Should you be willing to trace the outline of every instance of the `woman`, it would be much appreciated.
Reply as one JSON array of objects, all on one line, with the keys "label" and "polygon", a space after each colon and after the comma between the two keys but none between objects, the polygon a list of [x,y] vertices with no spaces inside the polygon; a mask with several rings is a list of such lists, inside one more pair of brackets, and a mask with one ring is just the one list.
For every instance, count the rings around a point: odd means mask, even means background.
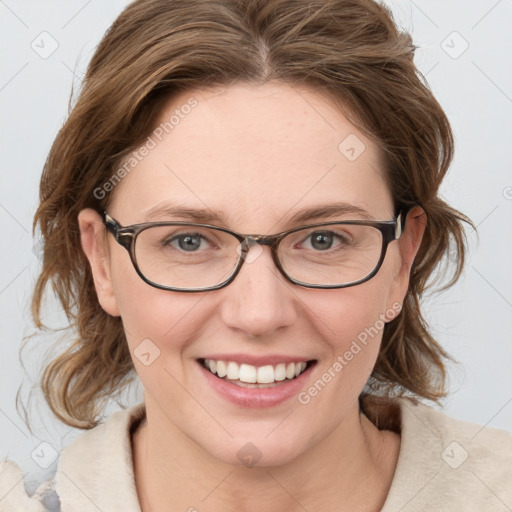
[{"label": "woman", "polygon": [[[64,511],[119,511],[334,510],[338,511],[501,510],[512,507],[512,435],[452,419],[416,399],[437,401],[446,394],[444,359],[448,356],[429,332],[421,314],[420,298],[454,241],[457,264],[450,284],[456,281],[464,265],[464,216],[446,204],[437,193],[452,158],[453,142],[448,119],[414,68],[411,38],[397,30],[387,9],[370,0],[175,1],[147,0],[131,3],[108,31],[91,61],[79,99],[51,149],[41,183],[41,203],[35,217],[45,239],[43,269],[34,293],[33,312],[39,327],[43,294],[50,282],[77,333],[76,340],[45,369],[41,385],[55,415],[69,425],[89,429],[61,453],[56,476],[29,499],[20,491],[17,469],[7,460],[1,469],[4,489],[10,481],[16,489],[0,502],[1,510],[58,509]],[[118,393],[136,374],[144,387],[144,402],[99,422],[105,400]]]}]

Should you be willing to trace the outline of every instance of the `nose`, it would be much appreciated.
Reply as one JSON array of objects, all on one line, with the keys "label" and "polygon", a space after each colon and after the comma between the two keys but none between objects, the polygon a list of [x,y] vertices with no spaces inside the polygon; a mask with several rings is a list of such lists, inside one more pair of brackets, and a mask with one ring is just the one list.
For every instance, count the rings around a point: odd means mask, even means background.
[{"label": "nose", "polygon": [[248,337],[261,337],[270,335],[279,329],[290,326],[297,320],[296,306],[298,301],[295,291],[291,289],[294,285],[286,280],[281,274],[273,261],[270,248],[255,243],[250,249],[240,270],[234,281],[222,290],[223,296],[221,303],[221,316],[225,324],[231,328],[241,331]]}]

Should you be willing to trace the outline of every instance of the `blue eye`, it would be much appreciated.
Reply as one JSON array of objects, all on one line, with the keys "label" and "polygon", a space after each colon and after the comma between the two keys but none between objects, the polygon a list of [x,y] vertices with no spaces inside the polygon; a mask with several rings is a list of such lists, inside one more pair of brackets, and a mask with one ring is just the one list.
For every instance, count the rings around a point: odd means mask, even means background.
[{"label": "blue eye", "polygon": [[[307,236],[306,240],[311,240],[308,248],[312,248],[318,251],[324,251],[330,249],[334,246],[339,246],[347,243],[347,239],[344,237],[331,231],[316,231]],[[338,242],[336,245],[336,240]]]},{"label": "blue eye", "polygon": [[[200,248],[203,240],[207,240],[203,236],[198,233],[186,233],[175,236],[168,241],[164,241],[164,245],[171,245],[176,248],[189,252],[193,252]],[[177,241],[179,247],[177,247],[172,243]]]},{"label": "blue eye", "polygon": [[333,244],[334,238],[331,233],[314,233],[311,237],[311,244],[315,249],[324,250],[331,248],[332,244]]}]

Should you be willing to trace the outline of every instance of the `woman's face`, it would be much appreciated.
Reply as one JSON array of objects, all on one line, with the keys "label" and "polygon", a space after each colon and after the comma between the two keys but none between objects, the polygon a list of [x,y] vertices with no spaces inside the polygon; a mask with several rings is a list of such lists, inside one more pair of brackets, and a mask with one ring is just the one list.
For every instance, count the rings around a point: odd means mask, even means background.
[{"label": "woman's face", "polygon": [[[108,256],[104,263],[86,250],[91,261],[100,303],[109,314],[121,316],[135,367],[144,387],[148,416],[160,431],[185,441],[204,454],[234,464],[253,462],[269,466],[289,462],[321,442],[333,431],[346,428],[358,415],[358,396],[369,377],[378,354],[384,322],[396,315],[407,289],[408,271],[416,247],[407,233],[400,241],[391,243],[381,270],[367,283],[343,289],[309,289],[292,284],[283,277],[274,264],[268,247],[255,247],[233,282],[221,290],[193,293],[170,292],[149,286],[137,275],[126,250],[107,234]],[[384,162],[378,148],[338,111],[313,91],[269,82],[261,87],[242,85],[182,93],[166,105],[161,114],[161,124],[137,155],[137,163],[115,187],[108,213],[123,226],[149,221],[182,220],[222,225],[240,233],[274,234],[301,225],[338,220],[363,219],[361,213],[340,213],[333,217],[318,216],[302,223],[292,219],[304,210],[342,203],[363,209],[372,220],[392,220],[394,211],[391,196],[383,177]],[[222,381],[201,365],[203,358],[260,366],[315,361],[297,380],[285,381],[270,389],[249,388]],[[103,230],[99,217],[89,209],[79,217],[85,247],[91,247],[91,233]],[[176,205],[221,216],[215,220],[177,216],[164,210]],[[156,206],[161,212],[147,215]]]}]

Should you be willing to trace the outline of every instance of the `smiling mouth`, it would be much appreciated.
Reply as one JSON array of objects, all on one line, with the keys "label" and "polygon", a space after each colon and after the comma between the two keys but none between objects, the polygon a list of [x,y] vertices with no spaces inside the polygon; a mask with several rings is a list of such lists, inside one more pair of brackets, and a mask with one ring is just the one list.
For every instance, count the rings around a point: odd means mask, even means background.
[{"label": "smiling mouth", "polygon": [[294,363],[281,363],[274,365],[267,365],[258,367],[244,363],[240,364],[232,361],[227,361],[207,359],[199,359],[200,364],[207,370],[218,378],[224,380],[240,387],[255,388],[269,388],[282,385],[295,379],[316,363],[316,360],[311,360]]}]

